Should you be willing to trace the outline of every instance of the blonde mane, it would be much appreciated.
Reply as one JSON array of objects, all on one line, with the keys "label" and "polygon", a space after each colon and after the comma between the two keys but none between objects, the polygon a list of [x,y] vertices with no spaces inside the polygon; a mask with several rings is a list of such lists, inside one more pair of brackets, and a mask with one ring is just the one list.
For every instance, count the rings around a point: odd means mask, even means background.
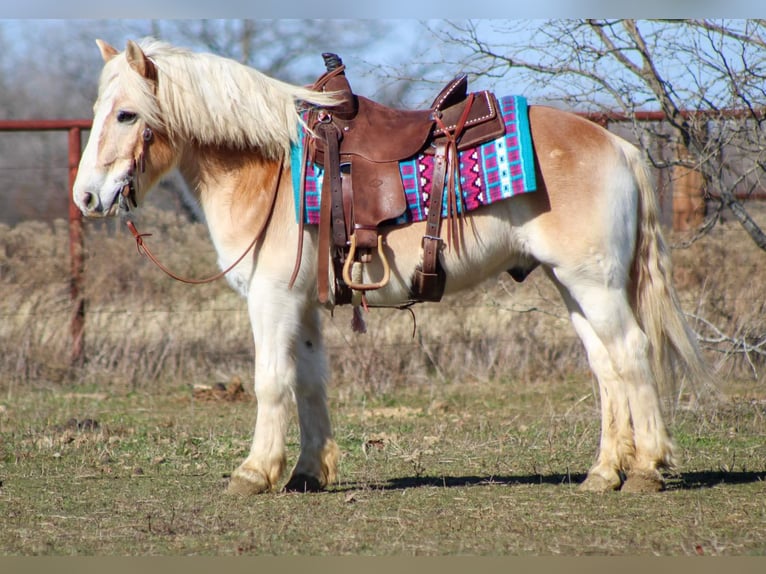
[{"label": "blonde mane", "polygon": [[158,73],[158,89],[155,95],[149,83],[130,69],[124,53],[110,60],[104,68],[100,82],[99,95],[114,81],[119,81],[124,93],[130,97],[136,112],[153,128],[166,132],[172,141],[178,138],[203,144],[243,149],[256,148],[265,158],[274,159],[289,155],[290,143],[298,137],[299,109],[313,106],[333,104],[331,95],[320,93],[271,78],[260,72],[230,59],[207,53],[196,53],[150,38],[137,42],[146,55],[156,66]]}]

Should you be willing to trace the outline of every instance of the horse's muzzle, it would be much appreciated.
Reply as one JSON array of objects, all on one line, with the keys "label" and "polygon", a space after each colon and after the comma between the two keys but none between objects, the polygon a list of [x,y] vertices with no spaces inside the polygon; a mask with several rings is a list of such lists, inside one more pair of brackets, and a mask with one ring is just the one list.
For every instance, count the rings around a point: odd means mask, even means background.
[{"label": "horse's muzzle", "polygon": [[123,206],[124,201],[124,197],[121,192],[116,193],[109,204],[104,204],[98,195],[90,192],[85,192],[80,195],[79,201],[75,201],[80,210],[85,217],[93,218],[108,217],[115,216],[123,209],[127,210],[127,206]]}]

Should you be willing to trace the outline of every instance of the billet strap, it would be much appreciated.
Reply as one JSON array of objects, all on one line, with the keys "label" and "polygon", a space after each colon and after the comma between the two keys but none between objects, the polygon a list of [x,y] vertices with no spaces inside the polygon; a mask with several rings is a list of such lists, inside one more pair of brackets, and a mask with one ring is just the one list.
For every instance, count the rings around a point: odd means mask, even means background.
[{"label": "billet strap", "polygon": [[[318,138],[323,140],[326,152],[325,171],[323,178],[320,202],[319,233],[318,244],[318,267],[317,280],[318,298],[321,303],[326,303],[329,298],[329,269],[330,247],[330,231],[333,230],[333,242],[334,246],[345,245],[345,225],[343,221],[342,191],[339,161],[339,141],[340,133],[328,114],[325,118],[321,118],[315,129]],[[336,225],[337,213],[337,202],[340,207],[340,225]]]},{"label": "billet strap", "polygon": [[438,145],[434,157],[434,167],[426,228],[426,234],[423,238],[423,273],[432,274],[436,272],[436,265],[441,238],[440,233],[443,193],[447,169],[447,145]]},{"label": "billet strap", "polygon": [[[443,272],[439,269],[438,260],[439,249],[442,241],[440,233],[444,187],[446,183],[448,198],[447,216],[449,221],[448,234],[448,245],[454,245],[459,257],[460,229],[457,219],[458,215],[465,212],[461,192],[459,199],[455,187],[455,180],[459,171],[459,159],[457,149],[457,143],[463,131],[468,113],[473,100],[473,94],[469,94],[465,110],[458,121],[454,134],[447,133],[447,139],[435,145],[433,173],[426,226],[426,232],[422,240],[423,254],[422,264],[416,269],[411,289],[413,298],[432,301],[440,300],[444,289],[446,278]],[[434,112],[433,116],[438,126],[443,128],[444,124],[438,113]]]}]

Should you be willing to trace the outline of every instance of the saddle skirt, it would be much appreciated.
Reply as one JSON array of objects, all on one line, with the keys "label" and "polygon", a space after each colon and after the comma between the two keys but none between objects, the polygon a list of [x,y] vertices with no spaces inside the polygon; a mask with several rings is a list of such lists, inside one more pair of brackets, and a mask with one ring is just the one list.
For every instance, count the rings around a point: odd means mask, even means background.
[{"label": "saddle skirt", "polygon": [[[505,134],[497,139],[459,152],[459,186],[455,186],[455,193],[462,193],[462,202],[458,200],[456,204],[470,211],[497,201],[536,190],[536,178],[526,99],[522,96],[506,96],[498,99],[505,127]],[[386,222],[385,225],[401,225],[425,220],[427,216],[435,156],[428,154],[419,154],[399,162],[399,171],[406,197],[406,208],[396,217]],[[324,172],[323,168],[309,160],[305,166],[304,213],[304,224],[315,225],[319,224],[320,197]],[[291,164],[295,204],[296,222],[300,217],[301,161],[303,157],[303,127],[291,150]],[[446,217],[450,200],[445,190],[442,203],[442,214]]]}]

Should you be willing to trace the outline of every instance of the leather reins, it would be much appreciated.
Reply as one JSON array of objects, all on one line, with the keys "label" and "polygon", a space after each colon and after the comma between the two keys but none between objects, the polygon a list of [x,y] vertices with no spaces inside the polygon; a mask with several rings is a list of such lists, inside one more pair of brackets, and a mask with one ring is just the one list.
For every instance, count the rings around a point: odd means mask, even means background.
[{"label": "leather reins", "polygon": [[[180,282],[188,284],[203,284],[213,282],[223,277],[237,266],[255,246],[262,237],[268,227],[274,207],[283,172],[283,160],[279,158],[279,167],[273,188],[269,196],[268,215],[261,226],[257,231],[252,241],[241,255],[227,268],[211,276],[201,279],[185,278],[173,272],[158,260],[146,244],[144,238],[153,235],[149,233],[140,233],[131,219],[126,220],[126,224],[135,239],[138,252],[149,259],[168,276]],[[138,183],[137,170],[143,173],[146,167],[145,158],[150,143],[153,139],[153,133],[150,127],[145,127],[142,134],[143,144],[139,156],[133,160],[131,168],[128,174],[130,179],[121,192],[119,200],[121,208],[130,211],[130,206],[137,207],[137,193]]]}]

